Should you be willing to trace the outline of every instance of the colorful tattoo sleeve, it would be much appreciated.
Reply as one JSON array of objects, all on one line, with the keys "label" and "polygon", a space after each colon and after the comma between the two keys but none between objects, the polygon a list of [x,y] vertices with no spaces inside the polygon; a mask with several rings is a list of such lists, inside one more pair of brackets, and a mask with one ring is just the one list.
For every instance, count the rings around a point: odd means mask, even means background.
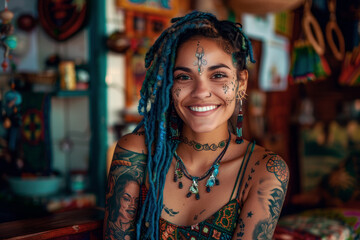
[{"label": "colorful tattoo sleeve", "polygon": [[108,178],[108,182],[106,194],[106,200],[104,226],[104,240],[123,239],[135,239],[136,227],[136,220],[139,201],[140,185],[143,184],[145,167],[146,155],[126,150],[117,145],[113,157]]}]

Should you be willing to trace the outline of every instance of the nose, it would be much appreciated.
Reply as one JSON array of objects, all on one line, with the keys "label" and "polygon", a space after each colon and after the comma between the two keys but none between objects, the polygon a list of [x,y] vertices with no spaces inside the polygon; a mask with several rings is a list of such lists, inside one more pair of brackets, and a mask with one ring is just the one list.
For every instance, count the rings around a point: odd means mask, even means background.
[{"label": "nose", "polygon": [[199,80],[194,83],[193,89],[191,93],[191,96],[195,98],[199,98],[201,99],[206,98],[211,96],[211,89],[209,85],[206,81],[202,80]]}]

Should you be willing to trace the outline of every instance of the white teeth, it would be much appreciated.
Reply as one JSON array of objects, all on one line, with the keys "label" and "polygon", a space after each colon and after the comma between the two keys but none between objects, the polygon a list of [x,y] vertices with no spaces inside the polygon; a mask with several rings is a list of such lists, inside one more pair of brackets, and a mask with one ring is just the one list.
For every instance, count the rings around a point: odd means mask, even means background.
[{"label": "white teeth", "polygon": [[210,111],[216,108],[216,106],[214,105],[210,106],[208,106],[200,107],[198,106],[190,107],[191,110],[197,112],[203,112]]}]

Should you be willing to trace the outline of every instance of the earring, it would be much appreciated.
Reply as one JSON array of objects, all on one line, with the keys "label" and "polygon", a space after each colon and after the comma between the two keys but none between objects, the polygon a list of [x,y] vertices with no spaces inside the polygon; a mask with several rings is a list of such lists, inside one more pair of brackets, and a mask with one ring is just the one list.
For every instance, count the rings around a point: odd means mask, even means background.
[{"label": "earring", "polygon": [[239,102],[239,112],[237,117],[236,134],[237,135],[236,139],[236,143],[239,144],[243,143],[242,128],[243,117],[242,108],[242,99],[240,99]]},{"label": "earring", "polygon": [[179,128],[180,120],[176,112],[175,108],[173,104],[171,104],[171,108],[170,117],[169,122],[170,120],[170,136],[171,140],[178,141],[180,140],[180,133]]}]

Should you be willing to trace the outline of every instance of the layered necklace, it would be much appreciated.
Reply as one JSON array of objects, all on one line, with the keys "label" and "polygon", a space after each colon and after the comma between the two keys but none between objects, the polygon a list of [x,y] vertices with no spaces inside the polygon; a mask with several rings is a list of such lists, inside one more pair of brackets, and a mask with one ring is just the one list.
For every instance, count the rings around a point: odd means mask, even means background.
[{"label": "layered necklace", "polygon": [[199,182],[208,177],[206,184],[206,192],[210,192],[212,187],[215,185],[219,185],[220,183],[217,177],[219,170],[220,163],[227,150],[231,139],[231,135],[229,130],[229,136],[225,147],[218,156],[215,160],[212,165],[203,175],[199,177],[190,175],[185,166],[181,158],[177,154],[175,150],[174,155],[176,159],[174,178],[174,183],[179,181],[178,185],[179,189],[183,189],[182,177],[184,176],[192,182],[191,186],[189,187],[189,191],[186,196],[188,199],[194,193],[196,200],[200,199],[198,184]]}]

